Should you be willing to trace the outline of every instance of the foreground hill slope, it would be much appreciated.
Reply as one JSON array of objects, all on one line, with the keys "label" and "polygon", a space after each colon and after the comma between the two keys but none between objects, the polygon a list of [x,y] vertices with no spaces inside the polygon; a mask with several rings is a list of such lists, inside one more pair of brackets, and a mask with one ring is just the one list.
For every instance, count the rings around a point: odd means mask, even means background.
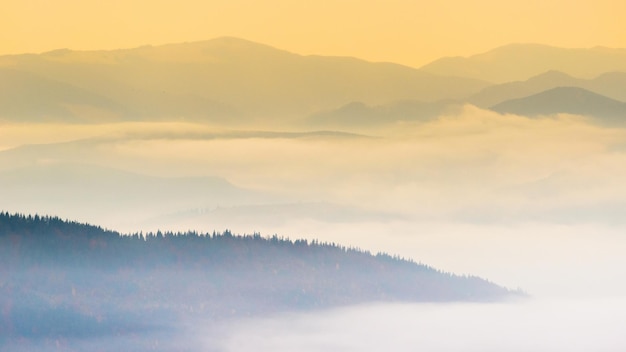
[{"label": "foreground hill slope", "polygon": [[477,277],[458,276],[441,272],[424,265],[383,254],[374,255],[360,250],[302,240],[292,241],[276,237],[236,236],[227,231],[222,234],[164,233],[125,236],[94,226],[47,217],[0,214],[0,304],[5,308],[0,316],[0,335],[36,338],[49,336],[82,335],[89,336],[154,328],[162,324],[170,324],[183,316],[216,319],[292,310],[321,308],[375,301],[489,301],[501,299],[516,294]]}]

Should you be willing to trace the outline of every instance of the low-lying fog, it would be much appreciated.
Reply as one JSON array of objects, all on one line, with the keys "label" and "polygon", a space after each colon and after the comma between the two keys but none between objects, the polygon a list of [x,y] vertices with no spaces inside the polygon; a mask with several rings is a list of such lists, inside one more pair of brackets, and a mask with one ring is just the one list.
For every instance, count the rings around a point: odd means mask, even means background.
[{"label": "low-lying fog", "polygon": [[261,352],[302,351],[377,351],[490,352],[509,351],[513,352],[592,351],[623,351],[626,346],[626,337],[623,332],[626,321],[626,299],[611,300],[534,300],[526,302],[494,304],[388,304],[354,307],[318,313],[285,315],[269,318],[235,322],[197,342],[209,350],[217,350],[226,352],[255,351]]},{"label": "low-lying fog", "polygon": [[152,350],[234,352],[316,352],[337,351],[352,352],[388,351],[471,352],[558,352],[622,352],[626,347],[626,337],[623,330],[626,323],[626,299],[533,300],[518,302],[487,304],[375,304],[308,313],[286,314],[260,318],[236,320],[218,324],[212,322],[190,321],[139,335],[134,334],[110,336],[99,338],[52,339],[27,343],[14,341],[4,346],[9,350],[34,351],[42,350],[101,351],[127,350],[130,346],[138,346],[137,351]]},{"label": "low-lying fog", "polygon": [[287,127],[260,127],[238,132],[204,125],[177,123],[125,123],[105,125],[0,124],[0,209],[12,212],[43,213],[91,223],[126,232],[162,229],[208,231],[229,229],[236,233],[276,234],[294,239],[303,237],[396,254],[448,271],[478,275],[511,288],[521,287],[535,297],[617,297],[626,295],[625,231],[626,227],[626,129],[599,127],[578,116],[531,118],[493,113],[468,106],[462,111],[424,123],[405,123],[366,129],[353,128],[346,134],[302,134]]}]

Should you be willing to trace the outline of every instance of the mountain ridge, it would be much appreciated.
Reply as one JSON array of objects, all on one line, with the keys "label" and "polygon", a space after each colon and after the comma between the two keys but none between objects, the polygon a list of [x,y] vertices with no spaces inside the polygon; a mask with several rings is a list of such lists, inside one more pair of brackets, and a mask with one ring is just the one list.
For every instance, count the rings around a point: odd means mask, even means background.
[{"label": "mountain ridge", "polygon": [[626,103],[612,99],[578,87],[556,87],[527,97],[509,100],[494,106],[491,109],[500,113],[510,113],[532,117],[536,116],[562,113],[582,115],[594,118],[595,121],[602,124],[623,126],[626,121]]},{"label": "mountain ridge", "polygon": [[[415,99],[429,101],[464,98],[487,86],[487,82],[461,77],[441,76],[393,63],[375,63],[351,57],[339,57],[312,55],[303,56],[249,41],[229,37],[214,40],[157,46],[149,46],[111,51],[80,51],[64,50],[35,54],[0,57],[0,67],[23,71],[76,86],[118,103],[136,114],[135,119],[165,119],[186,118],[198,121],[216,121],[230,123],[271,120],[274,116],[284,122],[284,118],[297,119],[318,111],[331,108],[354,101],[364,101],[370,104],[383,104],[394,100]],[[24,100],[38,101],[38,96],[30,96],[24,92]]]},{"label": "mountain ridge", "polygon": [[570,75],[587,78],[599,75],[608,71],[626,71],[626,48],[561,48],[548,45],[529,43],[531,44],[515,43],[498,47],[482,53],[464,57],[446,57],[438,59],[421,67],[420,70],[437,74],[447,74],[486,80],[496,84],[514,81],[523,80],[549,70],[560,70]]},{"label": "mountain ridge", "polygon": [[626,72],[613,71],[604,73],[591,79],[587,79],[577,78],[557,70],[550,70],[523,81],[517,81],[500,84],[487,87],[480,92],[468,98],[468,102],[483,108],[487,108],[507,100],[521,98],[542,92],[543,91],[561,86],[579,87],[610,98],[621,101],[626,101]]},{"label": "mountain ridge", "polygon": [[[230,127],[253,126],[284,126],[297,127],[312,121],[310,116],[319,116],[354,102],[360,102],[370,107],[390,106],[399,101],[419,101],[430,105],[443,101],[468,102],[484,108],[515,98],[531,95],[556,86],[578,86],[621,101],[626,95],[626,49],[593,48],[587,49],[567,49],[538,44],[510,44],[468,57],[441,58],[418,69],[390,62],[371,62],[353,57],[339,56],[300,55],[264,44],[234,37],[219,37],[209,40],[134,47],[129,49],[78,51],[63,49],[34,54],[0,56],[0,75],[6,76],[0,87],[0,120],[7,122],[52,122],[93,123],[124,121],[186,121],[212,123]],[[501,80],[514,82],[494,86],[487,82]],[[595,74],[595,79],[577,78],[591,73]],[[371,119],[377,114],[370,110],[365,112]],[[501,74],[508,74],[506,78],[491,79]]]},{"label": "mountain ridge", "polygon": [[550,70],[523,81],[508,82],[487,87],[469,98],[468,102],[482,108],[487,108],[507,100],[521,98],[547,90],[558,87],[577,87],[586,89],[600,95],[604,95],[615,100],[626,101],[626,72],[613,71],[604,73],[591,79],[577,78],[557,70]]}]

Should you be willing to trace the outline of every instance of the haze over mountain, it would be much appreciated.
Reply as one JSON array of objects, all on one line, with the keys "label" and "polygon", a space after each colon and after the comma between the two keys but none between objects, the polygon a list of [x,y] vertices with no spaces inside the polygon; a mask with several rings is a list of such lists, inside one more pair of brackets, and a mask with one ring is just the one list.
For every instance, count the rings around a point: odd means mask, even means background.
[{"label": "haze over mountain", "polygon": [[[342,74],[314,77],[332,85],[328,89],[344,89],[354,83],[356,91],[376,96],[396,94],[361,80],[366,76],[385,81],[377,69],[406,72],[422,77],[420,71],[390,64],[373,64],[354,59],[299,56],[243,41],[224,39],[215,41],[104,52],[61,51],[54,53],[2,57],[3,66],[11,61],[33,71],[2,67],[20,79],[33,84],[21,92],[38,92],[35,87],[49,85],[60,94],[42,98],[52,112],[58,107],[59,115],[77,122],[83,115],[75,113],[73,92],[94,109],[118,111],[107,123],[89,124],[37,122],[3,123],[0,129],[0,170],[4,176],[2,204],[7,211],[43,211],[126,231],[157,228],[221,230],[227,228],[242,233],[284,234],[361,244],[367,248],[423,258],[449,271],[478,273],[515,287],[528,287],[531,292],[626,292],[622,283],[570,275],[582,255],[595,265],[593,272],[620,274],[622,269],[577,252],[579,242],[567,246],[555,233],[612,233],[624,225],[623,206],[624,131],[570,115],[541,119],[502,114],[452,102],[451,109],[443,108],[450,100],[405,99],[371,102],[346,91],[330,93],[350,98],[333,100],[301,110],[311,111],[292,118],[287,114],[249,115],[229,106],[240,126],[215,126],[223,115],[189,105],[190,111],[208,111],[199,123],[122,120],[154,117],[149,109],[160,110],[159,104],[170,104],[162,97],[161,82],[176,82],[176,98],[206,86],[218,93],[207,78],[211,72],[236,88],[226,77],[245,77],[254,72],[268,81],[242,88],[242,102],[263,86],[291,89],[289,66],[274,67],[274,54],[283,62],[324,62]],[[545,269],[527,268],[524,261],[539,254],[535,241],[549,239],[551,256],[542,258],[541,266],[554,268],[549,276]],[[313,85],[298,92],[301,99],[322,100],[326,92]],[[500,233],[514,233],[506,243],[488,248],[476,245],[491,243]],[[269,59],[270,65],[241,55],[256,48]],[[615,259],[613,236],[597,255]],[[268,109],[282,109],[285,98],[266,103]],[[19,99],[18,89],[4,102],[9,106]],[[226,103],[207,96],[202,101],[228,107]],[[105,82],[94,91],[81,83]],[[180,119],[187,115],[174,103],[169,111],[181,111]],[[605,75],[619,87],[618,75]],[[115,205],[114,199],[128,199],[127,205]],[[156,120],[169,119],[169,114],[154,114]],[[548,276],[569,277],[555,283]],[[234,68],[245,64],[248,69],[236,73]],[[367,76],[352,68],[355,61]],[[81,172],[82,167],[93,168],[93,172]],[[271,66],[276,76],[264,72]],[[198,86],[184,86],[185,79]],[[67,165],[67,173],[55,169]],[[232,195],[218,191],[221,186]],[[540,79],[551,81],[550,74]]]},{"label": "haze over mountain", "polygon": [[134,220],[129,223],[137,224],[154,217],[186,209],[207,208],[248,204],[271,203],[279,198],[270,195],[239,188],[218,177],[178,177],[168,178],[144,175],[86,163],[76,163],[52,162],[48,164],[36,164],[0,172],[0,208],[24,211],[34,209],[43,214],[59,214],[65,216],[72,216],[84,220],[128,223],[130,213],[134,214]]},{"label": "haze over mountain", "polygon": [[[68,109],[67,105],[86,105],[92,109],[101,109],[108,107],[99,100],[108,102],[113,109],[104,109],[102,121],[118,119],[180,119],[202,121],[240,123],[286,117],[297,118],[322,110],[334,108],[353,101],[361,101],[371,104],[382,104],[397,100],[410,99],[429,101],[465,98],[487,86],[485,82],[473,79],[436,75],[393,63],[373,63],[347,57],[303,56],[237,38],[224,37],[207,41],[108,51],[84,51],[58,50],[37,55],[31,54],[6,56],[0,57],[0,67],[13,73],[9,85],[26,87],[13,92],[12,100],[34,102],[33,107],[26,105],[5,108],[2,118],[15,121],[23,121],[38,114],[37,106],[45,104],[57,110]],[[88,120],[77,112],[60,111],[47,114],[62,121]],[[91,98],[85,102],[72,100],[61,92],[73,90]],[[56,86],[43,90],[39,82],[53,81]]]},{"label": "haze over mountain", "polygon": [[134,114],[122,105],[107,98],[68,83],[46,78],[36,74],[10,69],[0,68],[0,120],[10,117],[18,118],[20,122],[66,121],[66,122],[115,121],[132,118]]},{"label": "haze over mountain", "polygon": [[[42,1],[2,0],[0,7],[0,187],[0,351],[37,352],[147,351],[206,352],[372,352],[377,351],[490,352],[626,352],[626,191],[626,124],[621,103],[626,101],[626,0],[285,1],[215,0]],[[495,105],[542,96],[512,113],[492,110]],[[496,301],[512,294],[506,287],[530,292],[531,299]]]},{"label": "haze over mountain", "polygon": [[552,115],[553,114],[563,113],[588,116],[595,118],[600,123],[608,125],[619,125],[623,126],[626,121],[626,103],[619,101],[576,87],[558,87],[540,93],[523,98],[510,100],[503,102],[492,107],[492,110],[502,113],[509,113],[526,116]]},{"label": "haze over mountain", "polygon": [[[197,164],[177,165],[161,160],[150,162],[139,156],[125,155],[122,151],[131,145],[164,141],[171,143],[222,143],[237,145],[237,141],[288,140],[307,142],[367,139],[369,137],[337,132],[312,132],[300,133],[249,131],[216,131],[195,125],[182,129],[169,124],[151,131],[149,125],[144,123],[138,129],[91,138],[86,138],[68,142],[25,145],[0,152],[0,209],[12,209],[16,211],[36,211],[43,214],[56,214],[81,220],[115,225],[119,228],[153,230],[173,227],[177,229],[199,228],[222,229],[245,225],[252,231],[278,224],[311,219],[322,221],[357,222],[395,217],[390,213],[368,211],[348,205],[299,199],[292,195],[270,190],[254,190],[236,186],[221,177],[213,176],[218,172],[211,165],[201,166]],[[200,147],[201,153],[211,152]],[[168,173],[166,169],[175,170]]]},{"label": "haze over mountain", "polygon": [[500,83],[525,80],[550,70],[558,70],[575,77],[592,78],[607,72],[616,71],[626,72],[626,48],[613,48],[597,47],[586,49],[568,49],[536,44],[510,44],[479,54],[468,57],[449,57],[439,59],[420,68],[421,71],[429,72],[434,74],[466,77]]},{"label": "haze over mountain", "polygon": [[461,102],[450,100],[441,100],[434,102],[424,102],[412,100],[405,100],[382,105],[371,106],[360,102],[353,102],[340,107],[336,109],[317,113],[310,116],[307,121],[307,125],[312,127],[335,128],[345,130],[357,130],[381,126],[406,122],[425,122],[430,121],[448,112],[458,112],[462,106]]},{"label": "haze over mountain", "polygon": [[[482,107],[489,107],[507,100],[526,96],[559,86],[577,86],[620,100],[626,99],[626,73],[609,71],[626,71],[626,49],[563,49],[540,45],[520,44],[509,45],[467,58],[443,58],[419,69],[388,63],[373,63],[347,57],[303,56],[241,39],[224,37],[207,41],[142,47],[109,51],[74,51],[65,49],[39,54],[0,56],[0,120],[9,121],[106,122],[148,120],[186,120],[238,126],[263,125],[284,125],[338,128],[354,126],[356,122],[368,125],[404,120],[425,120],[443,112],[450,101],[466,101]],[[485,81],[502,82],[526,80],[491,86]],[[595,79],[574,78],[568,75]]]},{"label": "haze over mountain", "polygon": [[584,79],[576,78],[559,71],[551,70],[523,81],[510,82],[487,87],[478,93],[469,98],[468,102],[483,108],[487,108],[507,100],[521,98],[542,92],[546,90],[558,87],[579,87],[616,100],[626,101],[626,72],[608,72],[596,77],[592,79]]}]

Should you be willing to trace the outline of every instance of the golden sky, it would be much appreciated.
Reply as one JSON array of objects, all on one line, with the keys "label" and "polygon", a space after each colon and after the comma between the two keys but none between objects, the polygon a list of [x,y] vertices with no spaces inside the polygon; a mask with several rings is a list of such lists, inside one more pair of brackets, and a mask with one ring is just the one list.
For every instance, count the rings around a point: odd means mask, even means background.
[{"label": "golden sky", "polygon": [[0,54],[46,51],[61,48],[82,50],[123,48],[151,44],[203,40],[221,36],[234,36],[260,42],[301,54],[341,55],[354,56],[374,61],[391,61],[419,67],[441,56],[470,55],[513,42],[533,42],[565,47],[590,47],[598,45],[613,47],[626,47],[626,26],[624,20],[626,1],[622,0],[398,0],[187,0],[2,0],[0,7]]}]

